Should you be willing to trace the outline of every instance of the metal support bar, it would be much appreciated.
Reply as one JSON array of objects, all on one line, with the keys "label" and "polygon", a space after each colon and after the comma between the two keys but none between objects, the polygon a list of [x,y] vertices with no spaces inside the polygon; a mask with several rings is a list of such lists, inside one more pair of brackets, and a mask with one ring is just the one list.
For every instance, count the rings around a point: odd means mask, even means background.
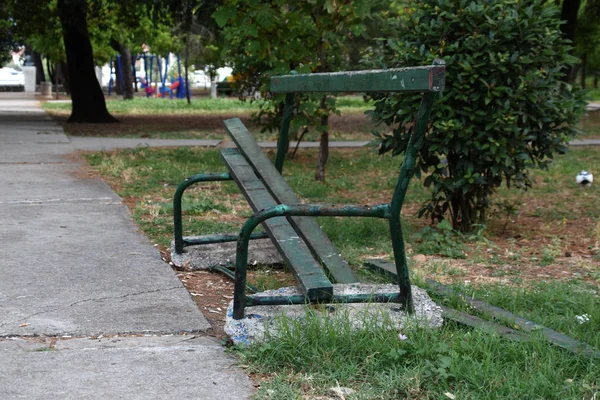
[{"label": "metal support bar", "polygon": [[175,252],[180,255],[183,251],[184,245],[182,222],[182,197],[185,190],[192,185],[199,182],[224,181],[233,180],[229,173],[208,173],[206,174],[201,174],[195,175],[186,179],[180,184],[178,186],[174,196],[173,203],[174,225],[174,230]]},{"label": "metal support bar", "polygon": [[[238,240],[239,236],[237,235],[217,235],[205,236],[197,238],[191,239],[183,237],[183,243],[184,247],[194,245],[202,245],[207,244],[220,243],[233,242]],[[250,235],[250,240],[262,239],[269,238],[267,232],[257,232]]]},{"label": "metal support bar", "polygon": [[[409,312],[414,312],[414,306],[412,300],[411,287],[404,242],[400,218],[401,211],[410,180],[414,173],[414,169],[427,127],[428,120],[436,93],[432,92],[424,93],[415,121],[414,133],[411,135],[405,152],[405,156],[401,167],[398,181],[394,191],[390,207],[391,209],[391,217],[389,220],[390,232],[397,272],[397,282],[400,288],[401,302],[406,305]],[[440,66],[445,63],[441,60],[435,60],[434,65]]]},{"label": "metal support bar", "polygon": [[[357,294],[334,295],[330,301],[322,303],[366,303],[370,302],[385,303],[398,303],[401,296],[401,294],[397,292],[395,293],[387,293]],[[299,295],[297,296],[245,296],[246,306],[271,305],[307,304],[310,301],[304,296]],[[400,303],[398,307],[403,307]]]},{"label": "metal support bar", "polygon": [[347,205],[343,206],[311,204],[297,205],[289,205],[281,204],[276,206],[256,212],[245,222],[241,230],[237,244],[234,297],[233,318],[238,319],[243,318],[246,298],[245,294],[248,251],[248,245],[251,233],[261,223],[270,218],[284,216],[343,216],[366,217],[381,218],[390,219],[390,204],[384,204],[372,206],[367,206]]}]

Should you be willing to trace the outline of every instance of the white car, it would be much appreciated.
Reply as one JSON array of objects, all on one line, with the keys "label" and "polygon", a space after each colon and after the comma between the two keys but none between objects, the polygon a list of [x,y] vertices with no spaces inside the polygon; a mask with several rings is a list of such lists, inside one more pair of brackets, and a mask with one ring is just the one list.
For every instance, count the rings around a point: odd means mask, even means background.
[{"label": "white car", "polygon": [[0,86],[24,86],[24,75],[22,71],[18,71],[12,68],[5,67],[0,69]]},{"label": "white car", "polygon": [[203,88],[205,89],[210,88],[210,79],[203,70],[196,70],[193,75],[194,77],[193,86],[197,88]]}]

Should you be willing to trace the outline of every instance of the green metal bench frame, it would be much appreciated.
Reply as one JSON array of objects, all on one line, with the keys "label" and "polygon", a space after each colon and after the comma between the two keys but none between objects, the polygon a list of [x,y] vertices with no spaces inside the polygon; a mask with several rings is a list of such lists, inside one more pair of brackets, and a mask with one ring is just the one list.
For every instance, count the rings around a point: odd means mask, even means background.
[{"label": "green metal bench frame", "polygon": [[[435,60],[432,66],[382,70],[276,76],[271,79],[270,87],[271,93],[286,93],[285,106],[274,165],[275,173],[262,162],[264,155],[238,118],[224,122],[238,149],[221,149],[221,153],[230,173],[211,173],[192,176],[179,185],[174,196],[174,233],[175,251],[182,254],[184,247],[192,245],[237,241],[233,318],[238,319],[244,318],[244,307],[253,305],[304,304],[308,301],[317,302],[396,302],[409,312],[414,312],[409,275],[400,218],[402,206],[427,126],[430,113],[436,94],[443,91],[445,82],[445,66],[442,60]],[[296,197],[280,175],[283,168],[288,141],[289,130],[295,103],[295,94],[304,92],[422,92],[423,96],[415,121],[413,133],[409,141],[391,203],[371,206],[345,205],[297,204]],[[323,231],[304,228],[303,221],[311,221],[314,216],[339,216],[383,218],[388,219],[398,279],[399,292],[374,295],[336,295],[322,283],[321,291],[305,292],[305,296],[246,296],[246,275],[249,240],[268,237],[273,238],[272,231],[266,224],[271,218],[286,217],[293,228],[307,244],[318,262],[324,265],[334,280],[339,283],[356,282],[356,277],[342,261],[332,267],[325,265],[324,259],[335,254],[323,254],[309,243],[312,234],[321,235]],[[244,224],[239,235],[223,235],[207,236],[197,239],[183,238],[181,202],[184,191],[191,185],[201,182],[235,180],[248,200],[253,205],[241,180],[246,180],[251,187],[264,186],[271,193],[273,204],[263,209],[253,206],[255,212]],[[296,277],[301,284],[302,279],[312,280],[322,282],[322,278],[303,278],[304,271],[294,271]],[[261,223],[269,233],[252,233]],[[282,192],[276,194],[278,184],[284,186]],[[215,268],[220,271],[231,274],[226,268]],[[242,171],[250,169],[254,170],[248,174]],[[262,164],[258,165],[257,157]]]}]

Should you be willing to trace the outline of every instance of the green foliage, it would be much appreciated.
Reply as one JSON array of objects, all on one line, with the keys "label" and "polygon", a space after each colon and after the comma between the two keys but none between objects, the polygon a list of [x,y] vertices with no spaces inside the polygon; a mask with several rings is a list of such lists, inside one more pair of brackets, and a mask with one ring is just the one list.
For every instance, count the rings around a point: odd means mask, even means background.
[{"label": "green foliage", "polygon": [[10,53],[13,49],[15,45],[13,37],[13,30],[14,26],[9,17],[8,9],[6,4],[2,3],[0,5],[0,67],[2,67],[6,62],[10,61]]},{"label": "green foliage", "polygon": [[[225,40],[224,55],[233,67],[240,93],[253,93],[258,91],[265,95],[256,118],[267,131],[278,130],[283,109],[282,105],[285,95],[281,94],[272,96],[268,93],[268,84],[270,76],[286,74],[293,70],[302,73],[335,71],[348,68],[347,58],[351,42],[365,33],[365,26],[363,22],[369,13],[371,5],[366,1],[337,1],[325,0],[292,2],[285,0],[277,0],[271,2],[230,0],[214,14],[215,21],[222,27]],[[328,132],[328,116],[336,112],[336,99],[330,96],[315,95],[298,97],[292,131],[313,129],[320,133]],[[285,14],[285,18],[277,17]]]},{"label": "green foliage", "polygon": [[462,241],[462,235],[454,230],[447,220],[443,220],[435,228],[427,226],[423,228],[420,232],[414,234],[412,238],[416,241],[414,248],[415,252],[430,255],[437,254],[451,258],[465,258],[465,247]]},{"label": "green foliage", "polygon": [[[567,152],[566,142],[576,135],[576,125],[584,109],[583,93],[562,82],[563,69],[576,60],[568,54],[570,48],[561,37],[556,8],[549,2],[538,0],[527,1],[507,0],[498,1],[424,0],[401,16],[400,40],[388,42],[394,56],[379,60],[391,67],[425,65],[440,57],[447,63],[446,90],[435,106],[431,118],[432,122],[418,159],[419,172],[428,173],[423,184],[433,189],[430,201],[419,213],[441,221],[449,210],[453,227],[468,232],[474,224],[484,224],[489,203],[488,198],[503,182],[523,189],[532,186],[527,172],[533,167],[546,168],[554,154]],[[418,103],[417,96],[391,96],[380,98],[371,114],[374,120],[391,128],[392,132],[375,132],[381,142],[380,152],[404,153],[410,136]]]},{"label": "green foliage", "polygon": [[586,69],[597,77],[600,72],[600,25],[598,22],[600,19],[600,0],[584,0],[580,6],[579,13],[577,20],[575,42],[575,54],[582,59],[582,68]]}]

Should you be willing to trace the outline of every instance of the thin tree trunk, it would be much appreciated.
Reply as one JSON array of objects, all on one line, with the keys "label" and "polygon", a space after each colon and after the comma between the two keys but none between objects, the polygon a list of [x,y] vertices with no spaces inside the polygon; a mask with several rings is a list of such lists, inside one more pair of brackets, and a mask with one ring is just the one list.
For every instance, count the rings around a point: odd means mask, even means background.
[{"label": "thin tree trunk", "polygon": [[[575,45],[576,36],[575,38],[577,18],[581,0],[563,0],[560,19],[565,22],[560,27],[561,30],[566,38],[570,40]],[[575,76],[573,67],[569,67],[565,72],[565,81],[570,82],[575,82]]]},{"label": "thin tree trunk", "polygon": [[55,70],[52,66],[49,59],[46,59],[46,66],[49,78],[49,80],[51,83],[55,81]]},{"label": "thin tree trunk", "polygon": [[116,94],[120,96],[123,94],[122,87],[122,78],[121,80],[122,72],[122,63],[120,60],[120,55],[118,59],[116,56],[114,61],[115,65],[115,81],[114,90]]},{"label": "thin tree trunk", "polygon": [[586,81],[587,75],[586,77],[587,59],[587,55],[584,53],[581,58],[581,73],[580,77],[581,77],[581,86],[584,90],[586,87]]},{"label": "thin tree trunk", "polygon": [[[319,160],[315,176],[316,180],[323,182],[325,181],[325,167],[328,160],[329,152],[328,145],[329,147],[329,132],[328,121],[329,111],[326,102],[327,96],[325,95],[321,98],[320,108],[323,112],[320,123],[323,130],[320,136]],[[319,45],[319,65],[318,72],[328,72],[328,67],[325,55],[325,42],[323,38],[323,34],[321,32],[321,37]],[[317,23],[317,17],[313,15],[313,20]]]},{"label": "thin tree trunk", "polygon": [[121,55],[121,66],[122,70],[120,74],[122,76],[121,89],[122,95],[124,100],[133,100],[133,79],[132,75],[131,54],[129,47],[119,43],[119,51]]},{"label": "thin tree trunk", "polygon": [[594,76],[593,85],[594,89],[597,89],[598,87],[598,76],[596,73]]},{"label": "thin tree trunk", "polygon": [[315,175],[315,179],[324,183],[325,179],[325,167],[327,163],[329,154],[329,140],[328,117],[326,101],[327,96],[323,96],[321,100],[320,109],[325,110],[323,116],[321,116],[320,123],[323,130],[320,136],[319,158],[318,163],[317,169]]},{"label": "thin tree trunk", "polygon": [[36,68],[36,84],[40,84],[41,82],[45,81],[45,77],[42,60],[40,54],[36,52],[32,52],[32,57],[34,64]]},{"label": "thin tree trunk", "polygon": [[69,96],[71,93],[71,88],[68,71],[68,67],[67,63],[63,62],[58,63],[58,65],[59,69],[57,71],[57,76],[58,74],[60,80],[62,80],[63,85],[63,89]]},{"label": "thin tree trunk", "polygon": [[87,0],[58,0],[57,7],[62,28],[69,75],[72,92],[72,113],[67,122],[74,123],[97,123],[118,122],[115,118],[110,115],[107,109],[103,93],[95,74],[92,50],[86,21],[87,9]]},{"label": "thin tree trunk", "polygon": [[57,101],[59,98],[59,88],[61,72],[61,67],[60,69],[61,64],[59,63],[56,64],[55,73],[55,97]]}]

